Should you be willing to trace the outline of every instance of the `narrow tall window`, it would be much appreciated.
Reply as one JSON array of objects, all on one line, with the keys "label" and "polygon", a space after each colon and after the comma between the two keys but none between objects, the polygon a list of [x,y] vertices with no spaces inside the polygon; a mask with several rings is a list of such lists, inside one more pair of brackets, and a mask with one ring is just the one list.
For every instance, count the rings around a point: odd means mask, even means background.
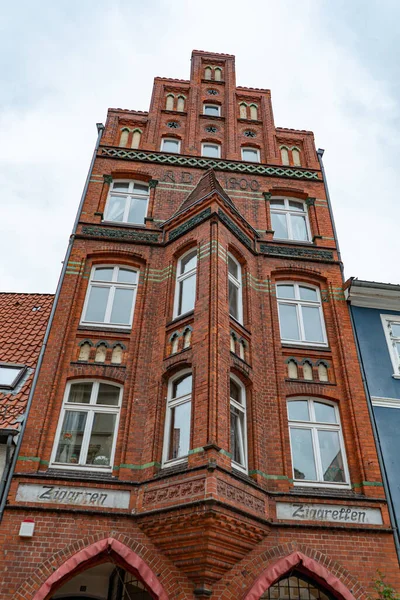
[{"label": "narrow tall window", "polygon": [[210,80],[211,80],[212,71],[211,67],[206,67],[205,70],[205,79]]},{"label": "narrow tall window", "polygon": [[174,110],[174,95],[172,94],[168,94],[166,98],[166,110]]},{"label": "narrow tall window", "polygon": [[287,283],[277,284],[276,289],[278,304],[281,338],[283,342],[291,342],[306,345],[327,345],[320,294],[318,288],[304,284],[292,283]]},{"label": "narrow tall window", "polygon": [[131,146],[134,150],[135,149],[139,148],[142,132],[138,129],[136,129],[133,133]]},{"label": "narrow tall window", "polygon": [[53,466],[90,468],[105,469],[109,470],[113,463],[116,435],[118,427],[119,414],[122,396],[122,387],[99,381],[82,381],[68,384],[66,390],[55,441],[52,457]]},{"label": "narrow tall window", "polygon": [[98,326],[117,326],[123,328],[129,328],[132,323],[136,293],[138,278],[138,272],[134,270],[118,266],[112,266],[108,265],[93,267],[86,296],[83,312],[82,320],[82,324],[88,324]]},{"label": "narrow tall window", "polygon": [[174,316],[177,317],[193,310],[195,304],[196,288],[197,251],[196,248],[184,254],[178,262],[177,271],[177,275],[175,295],[175,303]]},{"label": "narrow tall window", "polygon": [[181,95],[179,97],[178,95],[177,106],[177,111],[182,112],[184,111],[185,107],[185,97]]},{"label": "narrow tall window", "polygon": [[285,165],[289,165],[289,157],[288,150],[286,147],[282,146],[280,149],[281,155],[282,164]]},{"label": "narrow tall window", "polygon": [[126,147],[128,143],[129,130],[127,129],[122,129],[120,136],[119,145],[121,147]]},{"label": "narrow tall window", "polygon": [[232,457],[232,465],[240,470],[247,471],[247,446],[246,423],[246,402],[245,391],[243,386],[236,377],[231,376],[230,381],[230,450]]},{"label": "narrow tall window", "polygon": [[247,119],[247,107],[246,103],[240,103],[239,108],[240,114],[240,118],[245,119]]},{"label": "narrow tall window", "polygon": [[164,441],[163,461],[164,467],[173,462],[178,462],[183,459],[188,455],[190,444],[191,401],[192,387],[192,377],[191,373],[185,373],[177,376],[170,380],[168,387],[167,404]]},{"label": "narrow tall window", "polygon": [[242,159],[243,161],[260,163],[260,153],[258,149],[257,148],[243,147],[242,147],[241,151],[242,155]]},{"label": "narrow tall window", "polygon": [[202,156],[207,157],[216,158],[220,158],[221,154],[221,148],[220,144],[204,143],[202,145]]},{"label": "narrow tall window", "polygon": [[250,119],[255,120],[259,119],[258,118],[258,110],[257,105],[253,104],[251,104],[250,107]]},{"label": "narrow tall window", "polygon": [[274,231],[274,239],[286,239],[302,241],[310,241],[311,237],[310,232],[307,209],[304,203],[298,200],[286,199],[272,198],[270,203],[272,227]]},{"label": "narrow tall window", "polygon": [[113,181],[112,186],[107,201],[104,216],[105,221],[135,224],[143,224],[147,213],[148,202],[149,198],[149,188],[147,184],[143,182],[125,181]]},{"label": "narrow tall window", "polygon": [[222,79],[222,69],[218,67],[216,67],[214,73],[214,77],[216,81],[221,81]]},{"label": "narrow tall window", "polygon": [[300,153],[300,151],[296,148],[292,148],[292,153],[293,165],[296,166],[301,166]]},{"label": "narrow tall window", "polygon": [[229,303],[229,314],[234,318],[241,323],[243,319],[242,296],[242,279],[241,266],[237,260],[232,255],[228,254],[228,281]]},{"label": "narrow tall window", "polygon": [[327,483],[334,484],[346,484],[349,480],[345,458],[344,446],[341,431],[338,407],[334,403],[308,398],[302,398],[288,401],[288,410],[292,457],[293,475],[295,480],[303,482],[313,482],[321,484]]},{"label": "narrow tall window", "polygon": [[162,140],[161,147],[161,151],[165,152],[174,153],[180,153],[180,140],[169,138],[163,138]]}]

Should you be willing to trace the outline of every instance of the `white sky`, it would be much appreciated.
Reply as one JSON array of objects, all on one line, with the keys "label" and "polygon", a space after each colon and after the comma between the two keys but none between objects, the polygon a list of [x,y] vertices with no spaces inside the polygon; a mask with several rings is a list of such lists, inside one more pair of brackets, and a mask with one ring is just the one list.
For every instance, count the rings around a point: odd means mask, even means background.
[{"label": "white sky", "polygon": [[107,107],[148,110],[154,76],[189,79],[192,48],[236,55],[237,85],[271,89],[276,126],[314,130],[317,146],[325,149],[324,160],[346,275],[378,281],[400,283],[398,264],[400,253],[398,191],[400,187],[399,162],[400,97],[398,24],[400,17],[399,0],[253,0],[249,2],[233,0],[118,0],[39,0],[19,0],[1,5],[0,10],[0,291],[54,292],[97,136],[95,122],[105,122]]}]

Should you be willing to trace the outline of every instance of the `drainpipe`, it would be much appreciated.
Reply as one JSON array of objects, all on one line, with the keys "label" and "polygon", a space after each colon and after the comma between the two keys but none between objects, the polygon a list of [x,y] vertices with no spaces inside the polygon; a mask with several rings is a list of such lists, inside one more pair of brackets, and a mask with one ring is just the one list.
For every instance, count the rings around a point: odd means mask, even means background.
[{"label": "drainpipe", "polygon": [[393,532],[395,546],[399,564],[400,562],[400,547],[399,532],[393,507],[393,503],[389,487],[387,474],[386,472],[381,445],[379,437],[378,430],[372,404],[371,397],[366,376],[365,369],[361,353],[358,337],[351,305],[350,304],[349,309],[352,327],[356,342],[356,346],[358,358],[360,364],[362,379],[367,400],[367,404],[372,427],[373,435],[377,451],[379,464],[382,476],[383,485],[388,505],[388,509]]},{"label": "drainpipe", "polygon": [[25,413],[23,419],[20,433],[17,442],[9,472],[9,475],[5,483],[4,488],[0,488],[1,499],[0,510],[0,523],[2,519],[10,487],[13,472],[14,472],[22,441],[38,378],[49,336],[60,294],[64,278],[72,248],[84,201],[86,195],[96,156],[105,127],[101,122],[96,124],[98,135],[87,176],[81,197],[77,215],[73,227],[59,279],[51,312],[49,318],[43,342],[37,363],[31,388],[28,399]]}]

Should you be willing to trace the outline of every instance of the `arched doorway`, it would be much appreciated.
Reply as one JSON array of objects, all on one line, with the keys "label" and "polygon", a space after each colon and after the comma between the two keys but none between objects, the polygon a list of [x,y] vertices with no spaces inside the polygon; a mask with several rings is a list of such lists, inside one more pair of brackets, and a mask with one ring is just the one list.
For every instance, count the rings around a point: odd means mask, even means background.
[{"label": "arched doorway", "polygon": [[260,600],[334,600],[334,596],[321,586],[314,580],[302,573],[295,570],[280,579],[272,585],[260,596]]}]

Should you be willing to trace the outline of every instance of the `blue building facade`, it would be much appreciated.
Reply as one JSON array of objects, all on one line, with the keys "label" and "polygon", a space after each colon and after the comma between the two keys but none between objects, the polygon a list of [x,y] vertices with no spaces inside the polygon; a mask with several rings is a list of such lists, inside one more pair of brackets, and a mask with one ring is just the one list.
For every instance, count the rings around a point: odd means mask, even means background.
[{"label": "blue building facade", "polygon": [[352,316],[367,393],[370,400],[371,414],[374,423],[378,448],[382,461],[383,470],[386,475],[388,490],[393,512],[393,524],[397,529],[397,540],[399,540],[400,518],[400,285],[386,284],[353,279],[348,281],[346,293]]}]

